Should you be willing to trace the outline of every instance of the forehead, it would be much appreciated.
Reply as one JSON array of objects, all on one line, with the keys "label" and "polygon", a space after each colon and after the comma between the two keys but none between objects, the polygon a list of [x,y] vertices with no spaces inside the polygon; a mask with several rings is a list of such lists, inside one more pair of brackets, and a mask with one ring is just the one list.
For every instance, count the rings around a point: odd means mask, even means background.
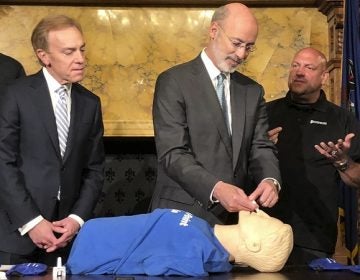
[{"label": "forehead", "polygon": [[306,51],[296,54],[293,60],[293,62],[303,64],[309,64],[317,66],[321,64],[323,60],[321,56],[319,54],[312,52]]},{"label": "forehead", "polygon": [[230,16],[222,21],[222,25],[224,30],[232,37],[241,39],[245,41],[251,42],[255,42],[257,38],[258,29],[257,25],[254,21],[254,19],[253,19],[248,16],[241,17],[233,15],[230,15]]},{"label": "forehead", "polygon": [[240,228],[243,230],[253,230],[253,228],[258,229],[268,230],[272,230],[275,228],[280,228],[283,224],[282,222],[276,219],[271,217],[266,214],[261,212],[258,213],[254,212],[250,212],[242,211],[241,210],[239,219]]},{"label": "forehead", "polygon": [[75,27],[68,27],[64,28],[55,30],[50,30],[48,36],[49,41],[66,42],[70,42],[74,40],[83,40],[81,32]]}]

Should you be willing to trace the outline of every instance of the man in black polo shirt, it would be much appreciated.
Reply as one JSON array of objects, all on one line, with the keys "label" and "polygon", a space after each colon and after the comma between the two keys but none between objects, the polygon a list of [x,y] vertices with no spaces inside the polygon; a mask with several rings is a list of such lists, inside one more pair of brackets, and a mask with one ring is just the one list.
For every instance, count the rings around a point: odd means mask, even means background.
[{"label": "man in black polo shirt", "polygon": [[360,124],[353,115],[342,108],[327,101],[322,87],[329,75],[326,68],[326,57],[320,52],[312,48],[306,48],[297,52],[291,64],[288,81],[289,91],[285,97],[267,103],[270,129],[269,136],[277,146],[283,186],[278,204],[267,212],[292,226],[294,233],[294,249],[287,264],[305,264],[316,258],[329,257],[334,253],[337,237],[337,229],[339,186],[340,179],[350,186],[360,186]]}]

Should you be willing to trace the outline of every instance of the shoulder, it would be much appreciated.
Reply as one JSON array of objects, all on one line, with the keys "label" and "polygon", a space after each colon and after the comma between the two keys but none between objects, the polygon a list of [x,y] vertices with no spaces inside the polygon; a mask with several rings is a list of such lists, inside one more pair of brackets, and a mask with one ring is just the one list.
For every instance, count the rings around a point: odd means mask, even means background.
[{"label": "shoulder", "polygon": [[85,98],[94,102],[99,102],[100,100],[99,96],[98,96],[88,89],[82,85],[78,83],[73,83],[72,86],[72,93],[76,94],[81,98]]},{"label": "shoulder", "polygon": [[22,67],[21,63],[17,60],[14,58],[1,53],[0,54],[0,64],[10,64],[8,65],[12,64],[17,66],[21,66]]},{"label": "shoulder", "polygon": [[248,86],[261,87],[262,89],[262,86],[257,82],[253,79],[237,71],[236,71],[231,74],[231,80],[243,85]]},{"label": "shoulder", "polygon": [[268,109],[270,109],[276,107],[282,106],[287,103],[286,102],[285,97],[281,97],[283,98],[280,98],[273,100],[267,102],[266,105]]},{"label": "shoulder", "polygon": [[337,118],[341,119],[352,120],[356,120],[355,114],[342,107],[327,100],[323,102],[326,109],[327,114],[332,114],[336,116]]},{"label": "shoulder", "polygon": [[168,76],[178,76],[187,75],[196,72],[196,71],[205,70],[205,67],[202,62],[200,56],[199,56],[194,59],[180,64],[178,64],[162,72],[159,76],[159,77]]},{"label": "shoulder", "polygon": [[7,87],[9,91],[19,92],[19,89],[30,88],[36,88],[41,85],[45,85],[46,83],[45,79],[41,72],[40,70],[40,72],[30,75],[21,77],[17,79],[8,82],[8,86]]}]

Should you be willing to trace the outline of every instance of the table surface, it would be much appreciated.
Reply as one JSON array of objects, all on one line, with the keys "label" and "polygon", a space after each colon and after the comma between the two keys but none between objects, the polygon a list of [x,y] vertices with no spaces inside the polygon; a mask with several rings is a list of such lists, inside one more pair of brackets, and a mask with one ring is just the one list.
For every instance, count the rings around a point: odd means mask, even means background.
[{"label": "table surface", "polygon": [[[212,274],[207,277],[181,277],[177,276],[171,277],[167,276],[159,277],[140,275],[128,275],[124,276],[120,275],[67,275],[65,280],[164,280],[206,279],[211,280],[229,280],[233,279],[246,280],[356,280],[360,280],[360,274],[345,270],[343,271],[314,271],[307,267],[292,266],[288,266],[282,269],[281,272],[273,273],[261,273],[248,268],[238,267],[235,266],[231,273],[226,273]],[[32,276],[20,277],[24,280],[53,280],[51,272],[42,276]],[[10,280],[19,280],[20,278],[16,276],[7,277]],[[60,280],[63,278],[58,278],[56,279]]]}]

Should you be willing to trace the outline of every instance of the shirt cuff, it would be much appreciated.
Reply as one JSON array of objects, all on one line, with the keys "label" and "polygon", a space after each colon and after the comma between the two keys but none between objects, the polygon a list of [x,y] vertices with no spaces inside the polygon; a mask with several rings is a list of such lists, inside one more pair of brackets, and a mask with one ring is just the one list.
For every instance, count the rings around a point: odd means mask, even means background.
[{"label": "shirt cuff", "polygon": [[70,214],[69,217],[73,219],[79,223],[80,227],[80,229],[83,225],[84,224],[84,220],[80,217],[79,216],[74,214]]},{"label": "shirt cuff", "polygon": [[210,199],[211,204],[218,203],[219,203],[219,200],[215,199],[214,201],[213,196],[213,195],[215,188],[217,184],[223,182],[221,181],[220,181],[216,183],[212,190],[210,194],[209,201]]},{"label": "shirt cuff", "polygon": [[44,219],[44,218],[40,215],[38,216],[18,229],[22,237],[24,235],[32,229],[39,223]]},{"label": "shirt cuff", "polygon": [[273,181],[274,184],[277,189],[278,193],[279,193],[281,189],[281,185],[280,184],[276,179],[269,177],[265,178],[261,181],[269,180]]}]

